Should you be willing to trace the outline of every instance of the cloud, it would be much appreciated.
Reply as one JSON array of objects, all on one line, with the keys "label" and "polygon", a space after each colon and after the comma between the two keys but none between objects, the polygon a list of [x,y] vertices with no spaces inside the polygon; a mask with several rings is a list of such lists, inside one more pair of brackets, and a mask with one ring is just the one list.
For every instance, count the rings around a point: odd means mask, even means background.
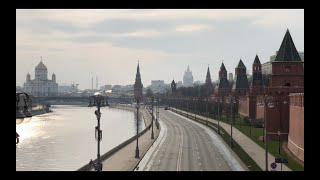
[{"label": "cloud", "polygon": [[203,24],[183,24],[185,25],[180,25],[176,26],[175,31],[180,32],[194,32],[201,31],[209,29],[209,25]]},{"label": "cloud", "polygon": [[132,31],[134,32],[118,33],[112,33],[111,36],[114,37],[139,37],[143,38],[154,37],[160,36],[166,33],[162,32],[152,29],[139,29],[141,30]]}]

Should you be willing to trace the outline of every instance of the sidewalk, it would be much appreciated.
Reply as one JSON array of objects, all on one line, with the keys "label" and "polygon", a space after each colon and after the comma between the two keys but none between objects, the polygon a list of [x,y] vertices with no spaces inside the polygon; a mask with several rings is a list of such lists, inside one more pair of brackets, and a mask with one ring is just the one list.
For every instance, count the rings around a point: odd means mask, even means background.
[{"label": "sidewalk", "polygon": [[[136,139],[114,154],[112,155],[108,158],[103,161],[102,160],[103,167],[102,171],[133,171],[134,169],[152,145],[159,135],[160,129],[158,130],[155,125],[155,120],[154,123],[154,127],[153,125],[154,135],[154,139],[151,139],[151,128],[145,133],[138,138],[139,150],[139,154],[140,158],[139,159],[135,158],[136,143]],[[143,113],[142,114],[147,128],[148,125],[151,124],[151,116],[149,112],[143,107],[145,106],[141,106],[139,112]],[[133,107],[126,107],[127,110],[131,110],[130,109],[133,111],[136,109]]]},{"label": "sidewalk", "polygon": [[[241,132],[237,129],[233,127],[233,138],[241,147],[257,164],[262,170],[265,170],[265,150],[262,148],[248,137]],[[268,153],[268,171],[272,170],[271,165],[275,160],[275,158],[272,154]],[[229,135],[231,131],[231,127],[230,125],[220,121],[219,123],[222,128],[223,128]],[[293,171],[284,164],[282,164],[282,171]],[[203,120],[206,120],[206,117],[197,114],[196,117]],[[218,122],[219,121],[209,118],[208,117],[208,121],[217,124]],[[277,164],[277,168],[274,170],[278,171],[281,171],[280,164]],[[194,114],[188,112],[189,115],[192,115],[194,121]],[[186,114],[186,111],[180,110],[177,111],[179,112],[183,111],[182,112]],[[171,107],[170,107],[170,109],[176,109]]]}]

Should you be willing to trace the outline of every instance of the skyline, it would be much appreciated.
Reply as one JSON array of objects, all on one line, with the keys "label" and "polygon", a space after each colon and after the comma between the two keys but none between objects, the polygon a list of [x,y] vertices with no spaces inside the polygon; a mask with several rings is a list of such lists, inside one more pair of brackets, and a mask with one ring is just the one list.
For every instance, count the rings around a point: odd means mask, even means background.
[{"label": "skyline", "polygon": [[304,51],[304,9],[301,10],[16,10],[16,85],[23,86],[28,71],[34,79],[34,68],[40,61],[40,56],[44,57],[42,62],[47,66],[49,80],[53,71],[57,76],[57,83],[79,83],[79,89],[91,88],[91,77],[99,76],[99,86],[107,84],[118,85],[134,84],[137,64],[139,59],[142,82],[145,87],[151,84],[151,80],[163,80],[169,84],[174,77],[176,82],[182,81],[184,72],[189,64],[195,80],[204,82],[208,65],[209,64],[212,82],[218,79],[218,72],[223,60],[228,72],[235,74],[234,70],[241,58],[247,69],[247,73],[251,75],[251,66],[257,53],[262,64],[269,61],[271,56],[278,50],[288,27],[298,51]]}]

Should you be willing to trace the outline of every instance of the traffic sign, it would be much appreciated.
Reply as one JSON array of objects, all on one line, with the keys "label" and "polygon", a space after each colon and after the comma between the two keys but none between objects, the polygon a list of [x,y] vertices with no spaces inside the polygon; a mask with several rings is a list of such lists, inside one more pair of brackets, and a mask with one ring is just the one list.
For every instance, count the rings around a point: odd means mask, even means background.
[{"label": "traffic sign", "polygon": [[273,169],[276,169],[277,165],[274,161],[271,165],[272,170]]},{"label": "traffic sign", "polygon": [[285,158],[275,158],[275,163],[288,163],[288,160]]}]

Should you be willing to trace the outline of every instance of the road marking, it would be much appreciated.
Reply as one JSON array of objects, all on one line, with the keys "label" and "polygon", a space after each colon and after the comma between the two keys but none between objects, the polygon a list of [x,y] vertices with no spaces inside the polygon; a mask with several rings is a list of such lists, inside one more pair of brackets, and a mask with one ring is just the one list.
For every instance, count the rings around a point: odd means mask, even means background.
[{"label": "road marking", "polygon": [[176,165],[177,171],[180,171],[181,167],[182,152],[183,142],[183,135],[182,128],[175,122],[165,115],[164,114],[162,115],[167,117],[168,118],[164,118],[168,121],[169,121],[177,127],[178,127],[179,131],[181,135],[181,139],[180,141],[178,154],[177,163],[177,167]]},{"label": "road marking", "polygon": [[159,121],[162,131],[160,131],[159,135],[155,143],[153,144],[157,143],[158,144],[154,146],[156,147],[151,147],[147,152],[143,158],[139,163],[138,166],[140,166],[139,171],[144,171],[142,170],[149,171],[153,163],[155,157],[158,153],[158,152],[165,141],[167,137],[167,128],[165,124],[161,121]]},{"label": "road marking", "polygon": [[181,167],[181,162],[182,154],[183,140],[183,134],[180,126],[176,125],[180,128],[179,129],[181,136],[181,138],[180,143],[178,156],[177,167],[177,171],[180,171]]}]

